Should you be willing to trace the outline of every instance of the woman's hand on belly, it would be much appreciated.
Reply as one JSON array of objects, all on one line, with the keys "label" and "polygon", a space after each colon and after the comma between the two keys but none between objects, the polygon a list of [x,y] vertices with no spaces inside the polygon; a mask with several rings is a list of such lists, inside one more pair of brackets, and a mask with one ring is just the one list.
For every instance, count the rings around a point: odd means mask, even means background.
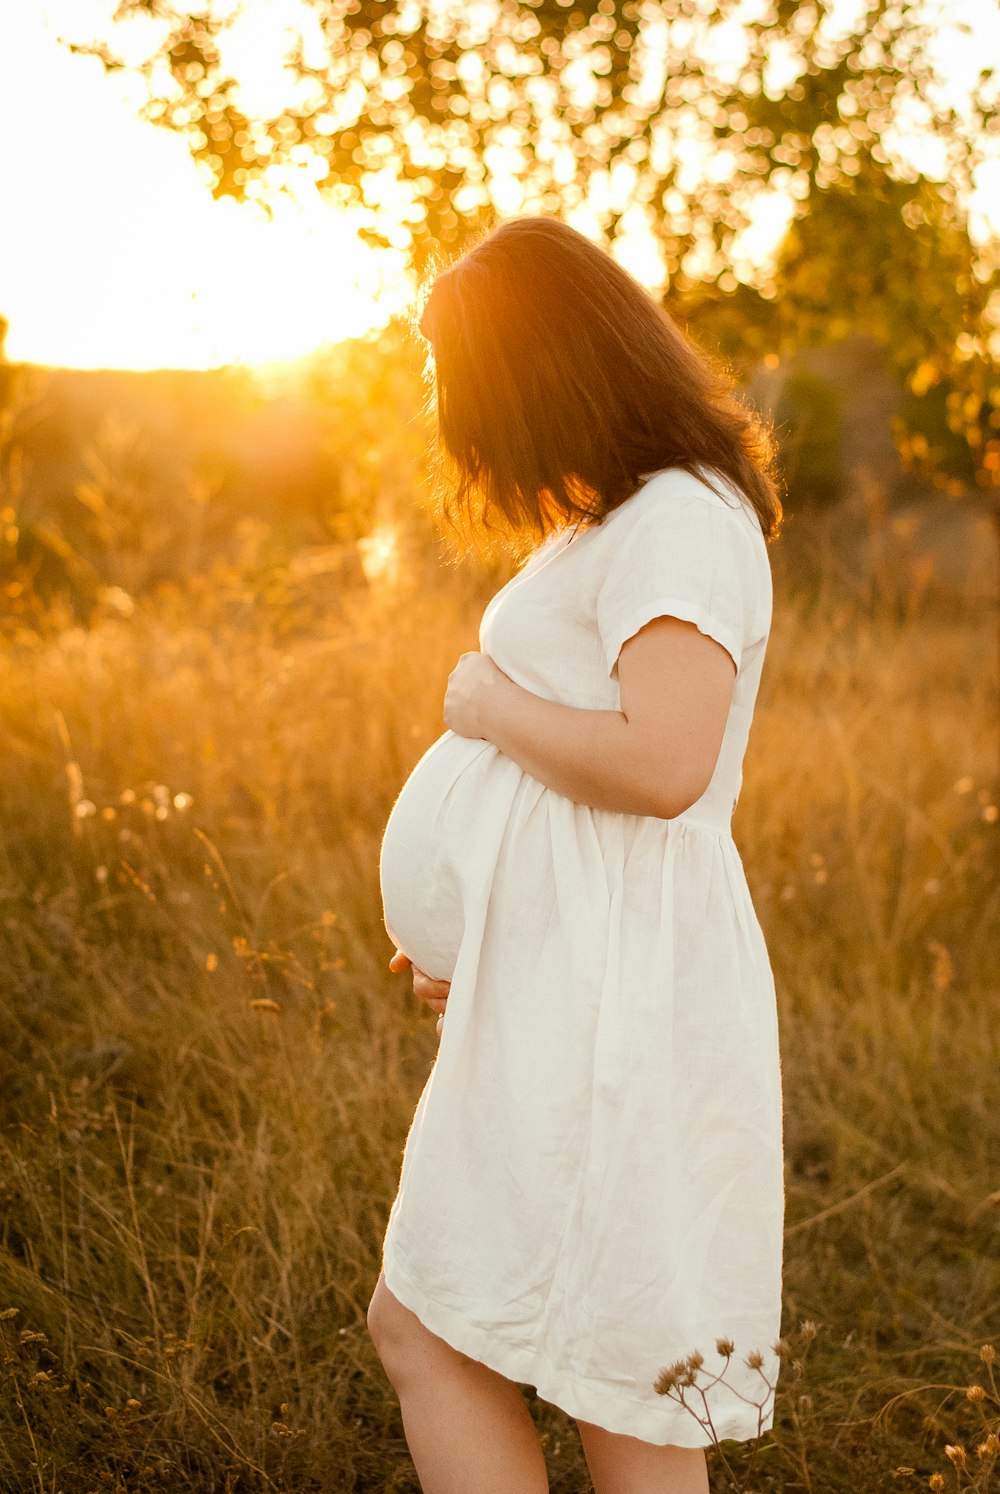
[{"label": "woman's hand on belly", "polygon": [[551,700],[522,687],[484,654],[464,653],[450,676],[446,702],[446,722],[457,735],[483,737],[536,781],[579,804],[620,813],[671,819],[685,812],[707,791],[719,758],[732,701],[737,669],[736,658],[726,647],[688,621],[666,614],[653,618],[623,643],[618,660],[621,709],[590,709]]},{"label": "woman's hand on belly", "polygon": [[450,990],[450,982],[434,980],[414,966],[403,950],[397,948],[389,963],[389,969],[395,973],[401,973],[411,968],[413,972],[413,987],[415,996],[438,1014],[437,1033],[439,1037],[442,1029],[446,1004]]},{"label": "woman's hand on belly", "polygon": [[487,654],[479,652],[466,652],[461,655],[448,680],[444,704],[444,720],[447,727],[459,736],[473,738],[486,738],[492,697],[498,689],[511,685],[513,681]]}]

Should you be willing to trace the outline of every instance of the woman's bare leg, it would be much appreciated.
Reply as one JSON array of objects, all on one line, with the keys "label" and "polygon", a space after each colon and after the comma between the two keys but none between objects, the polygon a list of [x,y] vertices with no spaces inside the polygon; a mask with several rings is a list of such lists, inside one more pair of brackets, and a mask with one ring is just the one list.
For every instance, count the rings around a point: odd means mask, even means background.
[{"label": "woman's bare leg", "polygon": [[538,1436],[522,1393],[515,1384],[453,1348],[431,1332],[391,1294],[381,1273],[368,1312],[369,1330],[380,1358],[399,1399],[407,1442],[425,1494],[548,1494],[548,1480]]},{"label": "woman's bare leg", "polygon": [[708,1494],[709,1484],[704,1449],[654,1445],[633,1437],[614,1433],[578,1420],[578,1427],[596,1494]]}]

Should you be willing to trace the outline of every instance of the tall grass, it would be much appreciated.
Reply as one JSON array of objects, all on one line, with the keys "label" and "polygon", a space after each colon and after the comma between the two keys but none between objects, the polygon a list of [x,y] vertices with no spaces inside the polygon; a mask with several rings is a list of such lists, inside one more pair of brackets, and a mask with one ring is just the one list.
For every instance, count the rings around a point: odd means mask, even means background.
[{"label": "tall grass", "polygon": [[[343,580],[304,599],[292,565],[247,577],[234,566],[139,598],[130,614],[17,637],[0,660],[0,1024],[0,1328],[4,1342],[0,1485],[5,1491],[415,1490],[395,1402],[368,1341],[363,1319],[407,1125],[435,1049],[434,1022],[389,971],[376,882],[379,834],[398,786],[438,730],[445,675],[474,637],[491,578],[434,566],[417,544],[393,581]],[[998,938],[1000,923],[993,620],[984,607],[932,601],[908,610],[823,575],[806,586],[778,541],[774,628],[734,828],[775,968],[780,1004],[787,1149],[786,1327],[817,1323],[806,1372],[782,1371],[774,1430],[758,1453],[754,1488],[821,1493],[921,1487],[942,1468],[954,1487],[987,1487],[973,1448],[982,1408],[963,1394],[983,1344],[1000,1339]],[[556,1491],[590,1488],[575,1432],[563,1414],[534,1401]],[[967,1482],[943,1448],[969,1442]]]}]

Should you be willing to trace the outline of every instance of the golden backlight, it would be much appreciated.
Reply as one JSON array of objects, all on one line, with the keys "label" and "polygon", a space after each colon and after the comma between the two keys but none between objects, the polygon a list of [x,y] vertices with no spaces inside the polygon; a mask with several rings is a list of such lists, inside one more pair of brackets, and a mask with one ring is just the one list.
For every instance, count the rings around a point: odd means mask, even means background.
[{"label": "golden backlight", "polygon": [[257,205],[214,200],[181,140],[137,117],[138,93],[119,74],[106,75],[97,59],[72,54],[58,39],[68,29],[76,38],[109,7],[85,0],[39,0],[38,5],[0,6],[0,136],[5,142],[0,174],[4,222],[0,240],[0,312],[10,323],[7,351],[10,359],[73,367],[207,367],[236,362],[252,364],[295,359],[329,342],[361,334],[383,323],[413,295],[403,252],[373,249],[358,236],[358,228],[379,226],[372,209],[349,211],[324,198],[306,170],[270,202],[270,217]]},{"label": "golden backlight", "polygon": [[[10,322],[7,355],[15,360],[75,367],[151,368],[286,363],[322,346],[379,327],[411,301],[414,286],[399,233],[391,171],[371,173],[364,203],[348,209],[324,194],[307,159],[269,197],[270,216],[255,202],[216,201],[181,138],[140,119],[141,84],[62,44],[106,34],[115,0],[0,0],[0,314]],[[600,240],[608,212],[621,213],[613,253],[642,282],[657,289],[666,281],[658,242],[627,162],[594,174],[586,200],[563,209],[567,222]],[[265,117],[280,104],[289,80],[282,67],[284,29],[300,0],[263,0],[243,28],[236,62],[244,107]],[[940,24],[937,64],[959,99],[981,57],[998,42],[996,0],[950,0],[949,20]],[[760,191],[730,252],[736,279],[748,278],[773,255],[797,208],[788,192]],[[1000,150],[985,147],[971,207],[973,237],[992,238],[1000,228]],[[525,194],[521,154],[496,146],[490,161],[492,198],[500,215],[540,210]],[[919,121],[898,122],[893,147],[934,173],[933,143],[922,143]],[[712,176],[713,161],[684,159],[678,180],[689,194]],[[739,34],[720,26],[714,44],[737,64],[740,52]],[[375,249],[358,235],[361,229],[378,231],[399,248]],[[833,13],[855,9],[857,0],[840,0]]]}]

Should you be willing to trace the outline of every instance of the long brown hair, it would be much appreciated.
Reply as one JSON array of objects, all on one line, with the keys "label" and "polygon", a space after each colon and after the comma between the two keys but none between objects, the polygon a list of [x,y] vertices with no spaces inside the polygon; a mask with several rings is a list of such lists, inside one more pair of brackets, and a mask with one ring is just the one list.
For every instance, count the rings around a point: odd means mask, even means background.
[{"label": "long brown hair", "polygon": [[754,506],[766,539],[776,538],[783,517],[771,430],[734,394],[734,379],[681,330],[654,297],[603,249],[563,221],[542,215],[511,218],[476,236],[455,261],[437,269],[424,289],[417,327],[432,346],[434,373],[429,409],[437,418],[435,508],[464,549],[523,551],[569,521],[596,523],[637,490],[644,475],[666,467],[699,468],[712,487],[710,468],[736,485]]}]

